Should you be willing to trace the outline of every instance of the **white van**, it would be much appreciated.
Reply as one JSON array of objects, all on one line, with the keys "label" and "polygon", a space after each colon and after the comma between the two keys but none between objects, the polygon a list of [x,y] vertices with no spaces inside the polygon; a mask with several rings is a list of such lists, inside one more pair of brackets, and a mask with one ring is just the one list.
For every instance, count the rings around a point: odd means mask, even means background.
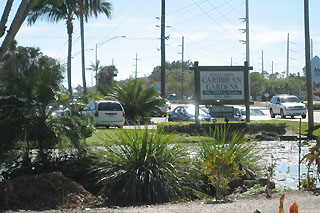
[{"label": "white van", "polygon": [[107,129],[111,126],[113,126],[121,128],[123,125],[125,121],[125,112],[122,105],[117,101],[109,100],[99,100],[97,101],[90,101],[85,108],[84,107],[83,113],[91,117],[93,120],[95,126],[105,126]]}]

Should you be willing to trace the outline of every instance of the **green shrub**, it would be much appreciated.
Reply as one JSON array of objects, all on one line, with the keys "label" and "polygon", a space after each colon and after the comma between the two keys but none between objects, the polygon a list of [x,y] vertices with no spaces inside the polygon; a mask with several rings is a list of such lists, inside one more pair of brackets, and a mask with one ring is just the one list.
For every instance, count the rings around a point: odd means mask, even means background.
[{"label": "green shrub", "polygon": [[214,130],[221,127],[225,126],[231,131],[235,130],[240,134],[244,134],[248,133],[253,134],[261,132],[274,132],[281,135],[286,133],[286,123],[281,124],[271,123],[249,123],[239,122],[219,123],[201,122],[199,127],[193,122],[169,122],[167,123],[160,123],[156,126],[161,129],[167,133],[177,133],[193,135],[206,135],[210,130]]},{"label": "green shrub", "polygon": [[98,174],[98,181],[103,185],[102,196],[108,199],[109,202],[121,205],[148,203],[161,203],[189,196],[193,190],[194,181],[191,177],[198,172],[191,172],[196,168],[187,156],[187,152],[179,145],[177,141],[173,144],[173,135],[165,135],[162,131],[156,130],[148,130],[146,125],[144,130],[139,129],[129,130],[120,130],[115,134],[111,135],[106,141],[104,147],[93,150],[91,154],[95,166],[93,171]]},{"label": "green shrub", "polygon": [[227,191],[229,187],[228,186],[231,181],[239,177],[241,173],[239,166],[244,166],[254,171],[256,171],[260,169],[258,162],[260,158],[259,151],[255,142],[249,141],[243,137],[241,132],[233,130],[231,131],[227,126],[222,126],[213,130],[209,131],[207,138],[211,136],[211,140],[208,143],[208,139],[202,142],[200,152],[200,158],[202,162],[202,167],[204,172],[207,176],[211,184],[215,187],[216,191],[216,198],[217,200],[223,197]]}]

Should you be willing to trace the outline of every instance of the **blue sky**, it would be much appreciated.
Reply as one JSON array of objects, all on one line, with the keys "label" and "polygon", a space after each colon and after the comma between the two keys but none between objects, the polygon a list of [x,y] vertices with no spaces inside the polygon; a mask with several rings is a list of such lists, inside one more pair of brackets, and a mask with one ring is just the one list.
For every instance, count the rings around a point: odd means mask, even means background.
[{"label": "blue sky", "polygon": [[[166,35],[170,37],[166,42],[166,60],[170,62],[181,60],[181,41],[183,35],[185,40],[185,51],[184,60],[199,61],[199,65],[230,65],[232,60],[232,65],[243,65],[245,58],[245,45],[239,41],[245,39],[245,34],[238,29],[245,29],[245,23],[239,19],[245,17],[245,0],[166,0]],[[95,50],[96,44],[103,43],[98,49],[98,58],[102,65],[111,65],[113,61],[119,72],[116,80],[122,80],[134,75],[136,53],[138,57],[137,63],[138,77],[148,76],[152,71],[154,67],[160,65],[160,28],[155,26],[161,23],[156,17],[160,17],[161,7],[161,0],[110,0],[113,9],[112,18],[108,20],[103,14],[97,18],[91,18],[85,26],[86,68],[95,60]],[[250,64],[255,71],[262,71],[262,50],[264,57],[263,69],[271,74],[272,60],[274,65],[274,72],[282,72],[286,70],[287,42],[287,35],[290,34],[289,73],[299,73],[305,65],[304,38],[304,0],[249,0],[250,42]],[[23,25],[16,37],[19,45],[26,46],[39,47],[43,53],[59,60],[65,64],[67,56],[67,35],[65,23],[61,22],[56,24],[49,23],[44,20],[31,26]],[[72,73],[72,83],[74,87],[82,84],[81,72],[80,38],[79,23],[76,19],[74,23]],[[310,0],[310,35],[313,42],[313,55],[317,54],[320,43],[319,12],[320,4],[319,0]],[[92,73],[87,70],[87,85],[92,86]],[[1,15],[5,4],[0,3],[0,13]],[[18,6],[20,1],[16,0],[14,11]]]}]

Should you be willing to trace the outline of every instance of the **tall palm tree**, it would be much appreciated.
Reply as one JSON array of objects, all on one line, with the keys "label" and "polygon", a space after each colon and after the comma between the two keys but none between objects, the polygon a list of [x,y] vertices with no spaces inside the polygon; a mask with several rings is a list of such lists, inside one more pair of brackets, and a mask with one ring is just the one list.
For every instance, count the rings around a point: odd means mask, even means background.
[{"label": "tall palm tree", "polygon": [[103,0],[87,1],[89,0],[78,0],[79,6],[79,16],[80,22],[81,42],[81,46],[82,64],[82,68],[83,88],[83,92],[86,96],[87,92],[86,83],[85,71],[85,67],[84,38],[84,21],[87,22],[89,17],[93,16],[96,17],[101,13],[105,14],[109,19],[111,16],[111,3],[107,2]]},{"label": "tall palm tree", "polygon": [[[70,97],[72,97],[71,74],[71,63],[72,45],[73,23],[74,18],[80,18],[80,5],[82,5],[81,9],[82,13],[81,17],[82,17],[87,21],[89,16],[97,16],[101,12],[105,13],[109,18],[111,14],[111,4],[102,0],[79,0],[75,1],[55,0],[36,0],[34,7],[32,8],[28,17],[28,24],[30,25],[35,23],[39,18],[45,19],[49,22],[57,23],[57,22],[65,20],[66,21],[68,37],[68,54],[67,67],[68,89]],[[84,56],[84,44],[82,47],[82,53]],[[82,33],[81,39],[84,40],[84,36]]]},{"label": "tall palm tree", "polygon": [[100,64],[100,60],[96,60],[96,61],[95,63],[91,62],[92,63],[88,66],[90,67],[86,69],[89,70],[93,72],[95,72],[96,76],[96,82],[95,82],[97,86],[97,80],[98,72],[101,68]]},{"label": "tall palm tree", "polygon": [[[29,12],[35,1],[36,0],[22,0],[14,18],[12,22],[9,30],[0,48],[0,59],[4,56],[6,52],[12,43],[16,35],[27,16]],[[8,16],[11,10],[12,5],[13,1],[12,0],[8,0],[0,22],[0,38],[5,33],[5,29],[6,29],[5,25],[7,21]]]},{"label": "tall palm tree", "polygon": [[9,13],[10,13],[13,2],[13,0],[8,0],[3,13],[2,17],[0,21],[0,37],[2,37],[4,35],[6,27],[6,23],[8,19]]},{"label": "tall palm tree", "polygon": [[71,63],[72,45],[73,23],[74,15],[75,17],[76,6],[73,1],[53,0],[36,0],[35,4],[32,8],[29,15],[27,20],[29,25],[34,24],[39,18],[45,19],[49,22],[57,23],[58,22],[64,20],[66,21],[68,37],[68,50],[67,69],[68,89],[70,97],[72,97],[71,74]]}]

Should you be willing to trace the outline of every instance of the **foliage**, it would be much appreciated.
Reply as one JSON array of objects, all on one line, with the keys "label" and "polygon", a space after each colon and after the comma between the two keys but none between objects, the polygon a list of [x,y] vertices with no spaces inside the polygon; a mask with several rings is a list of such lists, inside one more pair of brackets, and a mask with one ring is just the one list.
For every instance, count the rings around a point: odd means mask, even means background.
[{"label": "foliage", "polygon": [[[5,165],[1,165],[4,170],[2,173],[4,179],[12,179],[24,175],[33,175],[58,171],[62,172],[64,176],[71,178],[92,193],[96,194],[98,191],[98,186],[95,181],[95,174],[91,172],[90,167],[91,163],[90,158],[88,158],[86,154],[86,150],[67,150],[57,149],[57,150],[48,152],[45,160],[39,158],[34,151],[31,159],[21,156],[21,152],[15,151],[10,152],[10,157],[9,154]],[[0,179],[1,181],[1,174]]]},{"label": "foliage", "polygon": [[228,184],[234,179],[240,176],[241,172],[238,165],[244,166],[254,171],[260,169],[258,162],[260,156],[257,147],[256,143],[249,141],[242,136],[241,132],[237,131],[233,131],[231,132],[229,128],[221,126],[223,127],[217,128],[213,131],[211,130],[207,135],[212,139],[202,142],[200,149],[200,159],[202,160],[204,172],[208,177],[212,184],[216,189],[216,199],[220,199],[228,188]]},{"label": "foliage", "polygon": [[302,178],[300,181],[301,187],[304,189],[309,190],[316,189],[317,185],[317,179],[316,177],[312,177],[314,176],[308,172],[308,174],[303,173],[305,174],[302,175],[306,178]]},{"label": "foliage", "polygon": [[194,185],[194,181],[189,179],[189,174],[194,174],[193,170],[195,169],[187,157],[187,153],[178,143],[172,144],[172,135],[164,135],[163,131],[155,130],[148,130],[146,126],[143,131],[137,127],[133,131],[120,130],[106,139],[105,143],[103,148],[93,149],[91,155],[93,158],[95,171],[98,175],[99,181],[103,186],[103,196],[107,197],[111,203],[124,204],[151,203],[159,203],[174,200],[181,196],[185,196],[190,189],[186,189],[187,186]]},{"label": "foliage", "polygon": [[167,123],[158,123],[156,127],[164,129],[165,132],[170,133],[174,132],[177,133],[193,135],[205,135],[210,129],[213,130],[218,127],[219,128],[225,125],[231,130],[235,130],[242,131],[243,135],[244,133],[255,134],[261,132],[274,132],[278,134],[284,134],[286,131],[286,126],[285,122],[281,122],[271,123],[267,122],[261,123],[253,122],[249,123],[241,122],[228,122],[227,124],[224,122],[214,122],[216,123],[208,122],[200,122],[200,126],[196,126],[194,122],[171,122]]},{"label": "foliage", "polygon": [[20,131],[28,124],[29,119],[32,115],[33,108],[27,106],[32,106],[28,101],[24,99],[20,99],[15,96],[11,95],[12,96],[0,96],[0,133],[1,137],[0,148],[0,162],[7,160],[7,154],[9,150],[14,149],[18,141],[25,137],[24,131]]},{"label": "foliage", "polygon": [[161,111],[160,106],[164,103],[163,99],[159,96],[158,92],[153,88],[144,87],[145,82],[140,79],[136,79],[128,81],[127,85],[123,86],[124,87],[115,86],[110,96],[118,100],[123,106],[126,114],[126,118],[131,121],[136,121],[140,118],[144,118],[148,117],[152,113],[160,113]]},{"label": "foliage", "polygon": [[[166,92],[167,94],[176,93],[181,99],[181,91],[182,69],[182,65],[181,61],[174,61],[170,63],[166,62]],[[194,73],[189,70],[189,69],[192,65],[191,61],[187,61],[183,63],[184,67],[183,88],[183,95],[187,97],[193,96],[194,92]],[[150,76],[148,78],[148,83],[150,86],[161,85],[161,66],[156,66]]]},{"label": "foliage", "polygon": [[[88,18],[93,16],[97,17],[99,13],[104,13],[107,17],[111,17],[111,3],[107,2],[103,0],[68,1],[46,0],[35,0],[35,3],[31,9],[27,20],[29,25],[34,24],[37,20],[42,19],[47,19],[49,22],[56,23],[60,21],[66,21],[67,30],[68,36],[68,53],[67,70],[68,86],[68,90],[70,95],[72,94],[71,79],[71,62],[72,44],[73,24],[73,20],[76,18],[83,20],[83,18],[87,22]],[[85,83],[84,84],[84,91],[86,91]],[[83,36],[81,39],[83,40]],[[83,79],[84,83],[85,79]]]},{"label": "foliage", "polygon": [[[303,156],[300,162],[300,163],[305,161],[306,162],[308,171],[309,171],[310,171],[312,165],[315,165],[316,167],[317,176],[319,177],[320,171],[320,137],[317,137],[316,140],[316,145],[315,145],[309,149],[309,153]],[[309,189],[314,187],[315,185],[315,178],[310,176],[309,172],[308,172],[306,180],[303,180],[302,182],[303,186],[306,185]]]},{"label": "foliage", "polygon": [[[6,139],[1,141],[1,148],[11,149],[16,145],[18,141],[22,141],[27,153],[30,148],[35,148],[39,149],[40,155],[44,157],[46,149],[55,148],[57,145],[62,146],[64,142],[69,141],[68,143],[79,149],[80,140],[90,135],[92,130],[90,126],[82,119],[80,114],[75,111],[73,106],[66,100],[57,101],[56,98],[60,96],[59,91],[63,78],[63,74],[64,68],[55,60],[47,56],[43,56],[39,49],[20,47],[13,47],[5,56],[0,68],[0,82],[1,86],[0,91],[0,115],[1,119],[0,122],[2,137]],[[56,108],[48,108],[53,103],[66,105],[69,110],[69,115],[53,118],[50,113]],[[10,143],[10,146],[5,145]]]},{"label": "foliage", "polygon": [[204,161],[202,166],[204,171],[205,175],[207,175],[209,180],[216,190],[216,199],[219,200],[223,197],[221,196],[226,193],[229,188],[228,184],[230,183],[232,179],[239,176],[240,172],[238,164],[234,161],[235,156],[233,155],[228,155],[228,153],[224,150],[220,150],[223,152],[213,153],[209,156],[206,156],[206,161]]}]

